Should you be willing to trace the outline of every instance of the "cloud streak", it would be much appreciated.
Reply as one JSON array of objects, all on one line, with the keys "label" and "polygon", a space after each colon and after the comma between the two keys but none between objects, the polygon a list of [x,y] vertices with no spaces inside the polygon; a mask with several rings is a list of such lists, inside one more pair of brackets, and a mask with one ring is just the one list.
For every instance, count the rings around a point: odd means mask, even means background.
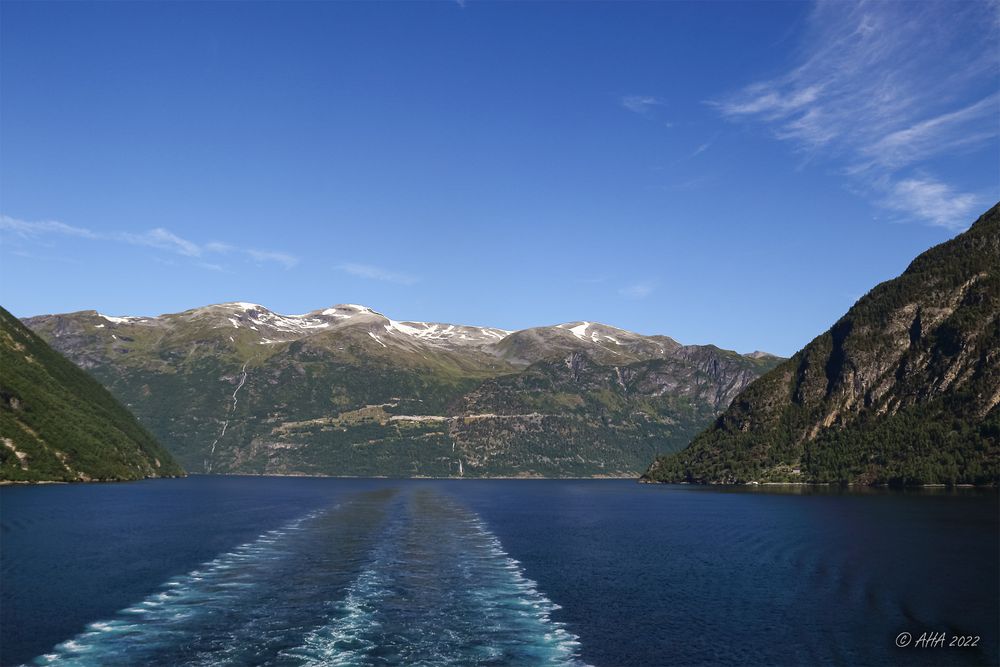
[{"label": "cloud streak", "polygon": [[227,256],[239,257],[258,264],[275,263],[287,268],[293,268],[298,262],[298,258],[285,252],[247,248],[221,242],[197,243],[184,238],[164,228],[155,228],[142,232],[100,232],[55,221],[27,221],[3,215],[0,218],[0,231],[27,240],[35,240],[47,236],[61,236],[147,247],[199,261],[194,264],[210,270],[224,270],[219,264],[207,261],[209,257]]},{"label": "cloud streak", "polygon": [[634,300],[641,300],[651,295],[654,290],[654,285],[648,281],[644,281],[631,284],[624,287],[619,290],[619,294],[626,298]]},{"label": "cloud streak", "polygon": [[629,95],[621,98],[620,103],[626,109],[634,113],[647,116],[650,115],[655,108],[664,104],[662,100],[654,96],[642,95]]},{"label": "cloud streak", "polygon": [[416,283],[420,279],[411,275],[397,272],[380,267],[367,264],[355,263],[342,263],[335,268],[340,271],[361,278],[403,285],[411,285]]},{"label": "cloud streak", "polygon": [[954,227],[955,219],[967,221],[973,218],[980,204],[978,197],[972,194],[958,192],[953,188],[943,183],[928,179],[911,178],[902,180],[892,184],[890,193],[883,203],[886,208],[923,219],[942,227]]},{"label": "cloud streak", "polygon": [[927,174],[928,159],[980,149],[1000,136],[1000,94],[996,90],[996,78],[1000,71],[995,48],[999,35],[996,4],[940,2],[895,3],[866,0],[855,2],[821,0],[815,4],[807,22],[800,50],[792,67],[774,78],[754,82],[724,98],[710,102],[726,119],[760,123],[811,159],[835,160],[847,176],[863,184],[877,205],[918,218],[930,224],[955,229],[968,225],[970,213],[993,197],[967,192]]}]

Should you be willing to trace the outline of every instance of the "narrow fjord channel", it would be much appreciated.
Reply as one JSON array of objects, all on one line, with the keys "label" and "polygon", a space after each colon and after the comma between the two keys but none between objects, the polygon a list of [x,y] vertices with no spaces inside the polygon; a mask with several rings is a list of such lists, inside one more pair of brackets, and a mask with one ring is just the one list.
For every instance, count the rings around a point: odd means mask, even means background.
[{"label": "narrow fjord channel", "polygon": [[[0,660],[4,665],[651,665],[864,664],[988,665],[997,664],[997,496],[995,490],[890,492],[825,489],[713,489],[604,480],[385,480],[205,476],[121,484],[2,488],[3,524]],[[926,631],[979,636],[976,646],[923,651],[894,645],[897,635]]]}]

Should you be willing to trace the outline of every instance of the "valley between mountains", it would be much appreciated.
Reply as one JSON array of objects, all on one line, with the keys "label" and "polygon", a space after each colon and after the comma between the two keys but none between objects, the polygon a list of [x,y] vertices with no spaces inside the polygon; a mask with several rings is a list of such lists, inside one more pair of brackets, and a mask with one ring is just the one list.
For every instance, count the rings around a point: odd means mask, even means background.
[{"label": "valley between mountains", "polygon": [[645,336],[597,323],[577,322],[517,331],[437,323],[395,321],[365,306],[344,304],[299,315],[281,315],[256,304],[239,302],[214,305],[156,317],[116,317],[92,311],[27,318],[25,323],[53,347],[95,377],[137,416],[188,472],[368,476],[553,477],[638,476],[657,455],[679,450],[717,417],[744,388],[783,360],[767,353],[740,354],[711,346],[683,345],[666,336]]}]

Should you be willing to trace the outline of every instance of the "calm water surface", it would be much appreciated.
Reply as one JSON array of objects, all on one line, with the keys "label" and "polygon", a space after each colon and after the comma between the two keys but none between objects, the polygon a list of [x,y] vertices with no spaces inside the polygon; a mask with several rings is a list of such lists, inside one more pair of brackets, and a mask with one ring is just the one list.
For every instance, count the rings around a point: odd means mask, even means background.
[{"label": "calm water surface", "polygon": [[[639,485],[628,481],[420,481],[226,477],[196,477],[121,484],[0,488],[0,662],[6,664],[129,665],[381,665],[552,664],[639,665],[998,664],[1000,517],[997,492],[775,492]],[[979,636],[975,648],[894,646],[901,632]]]}]

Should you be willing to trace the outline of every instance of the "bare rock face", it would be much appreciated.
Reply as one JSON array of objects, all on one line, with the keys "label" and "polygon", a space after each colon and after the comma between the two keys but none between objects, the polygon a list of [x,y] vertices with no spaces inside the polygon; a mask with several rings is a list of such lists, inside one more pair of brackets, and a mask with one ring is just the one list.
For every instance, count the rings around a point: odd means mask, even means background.
[{"label": "bare rock face", "polygon": [[281,315],[257,304],[236,302],[153,317],[113,317],[92,311],[30,318],[25,322],[66,356],[87,369],[132,410],[191,471],[362,475],[541,476],[638,475],[657,453],[677,450],[711,422],[748,383],[781,361],[777,357],[744,355],[710,346],[683,346],[666,336],[646,336],[591,322],[575,322],[514,332],[495,328],[395,320],[364,306],[344,304],[299,315]]},{"label": "bare rock face", "polygon": [[761,481],[803,481],[873,483],[996,483],[1000,473],[1000,204],[983,215],[967,232],[920,255],[900,277],[875,287],[827,332],[739,394],[725,413],[683,452],[656,460],[647,473],[648,480],[717,483]]}]

